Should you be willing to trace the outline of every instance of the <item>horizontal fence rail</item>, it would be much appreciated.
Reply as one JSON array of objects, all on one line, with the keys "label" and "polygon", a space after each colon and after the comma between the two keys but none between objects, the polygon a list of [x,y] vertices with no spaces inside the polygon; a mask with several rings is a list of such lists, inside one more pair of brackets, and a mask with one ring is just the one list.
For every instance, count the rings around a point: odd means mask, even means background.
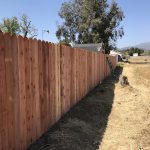
[{"label": "horizontal fence rail", "polygon": [[91,90],[110,74],[110,70],[105,57],[108,56],[110,59],[114,69],[116,66],[116,58],[101,53],[88,51],[77,48],[72,48],[58,45],[38,40],[23,38],[20,36],[11,36],[8,34],[4,34],[0,31],[0,150],[25,150],[29,145],[43,134],[50,127],[57,121],[73,106],[87,94]]}]

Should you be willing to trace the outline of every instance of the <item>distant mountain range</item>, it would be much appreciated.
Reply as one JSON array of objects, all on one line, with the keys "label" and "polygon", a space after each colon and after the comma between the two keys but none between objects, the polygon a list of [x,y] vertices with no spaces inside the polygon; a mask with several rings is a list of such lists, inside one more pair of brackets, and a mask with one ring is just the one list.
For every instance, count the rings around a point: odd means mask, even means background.
[{"label": "distant mountain range", "polygon": [[150,50],[150,42],[144,42],[146,43],[142,43],[134,46],[130,46],[122,48],[120,49],[123,50],[124,50],[131,47],[135,47],[140,48],[146,50]]}]

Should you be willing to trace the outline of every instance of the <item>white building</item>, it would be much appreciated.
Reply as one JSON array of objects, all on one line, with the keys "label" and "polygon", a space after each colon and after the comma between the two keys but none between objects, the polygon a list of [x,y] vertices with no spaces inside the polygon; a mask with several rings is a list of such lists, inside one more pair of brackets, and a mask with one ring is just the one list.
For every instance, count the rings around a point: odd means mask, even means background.
[{"label": "white building", "polygon": [[138,53],[133,53],[133,56],[136,57],[138,56]]},{"label": "white building", "polygon": [[116,51],[112,50],[111,49],[110,54],[111,56],[115,56],[116,58],[116,60],[117,62],[121,60],[123,56],[122,54]]}]

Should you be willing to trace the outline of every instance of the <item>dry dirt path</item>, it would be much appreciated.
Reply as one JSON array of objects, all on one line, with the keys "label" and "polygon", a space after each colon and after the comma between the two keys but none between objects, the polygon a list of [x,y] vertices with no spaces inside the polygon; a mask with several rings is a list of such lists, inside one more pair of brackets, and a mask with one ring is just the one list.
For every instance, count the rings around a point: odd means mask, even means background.
[{"label": "dry dirt path", "polygon": [[114,102],[113,104],[111,113],[108,120],[109,120],[107,126],[105,134],[103,138],[101,146],[100,145],[99,150],[150,150],[150,65],[147,65],[125,64],[123,68],[123,70],[122,74],[128,76],[128,79],[131,85],[126,87],[122,88],[118,82],[115,86],[114,95]]}]

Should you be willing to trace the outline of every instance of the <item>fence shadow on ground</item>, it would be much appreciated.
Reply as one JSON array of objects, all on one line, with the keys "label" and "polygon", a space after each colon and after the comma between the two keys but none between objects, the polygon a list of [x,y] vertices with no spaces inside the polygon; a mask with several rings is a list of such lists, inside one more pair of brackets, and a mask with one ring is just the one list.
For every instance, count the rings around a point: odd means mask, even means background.
[{"label": "fence shadow on ground", "polygon": [[111,77],[107,78],[103,83],[99,85],[84,98],[74,107],[60,120],[42,136],[27,149],[29,150],[96,150],[101,144],[106,128],[107,128],[108,118],[111,112],[114,96],[115,83],[118,82],[119,76],[122,72],[122,67],[117,67],[115,72],[116,74],[116,79],[112,79]]}]

